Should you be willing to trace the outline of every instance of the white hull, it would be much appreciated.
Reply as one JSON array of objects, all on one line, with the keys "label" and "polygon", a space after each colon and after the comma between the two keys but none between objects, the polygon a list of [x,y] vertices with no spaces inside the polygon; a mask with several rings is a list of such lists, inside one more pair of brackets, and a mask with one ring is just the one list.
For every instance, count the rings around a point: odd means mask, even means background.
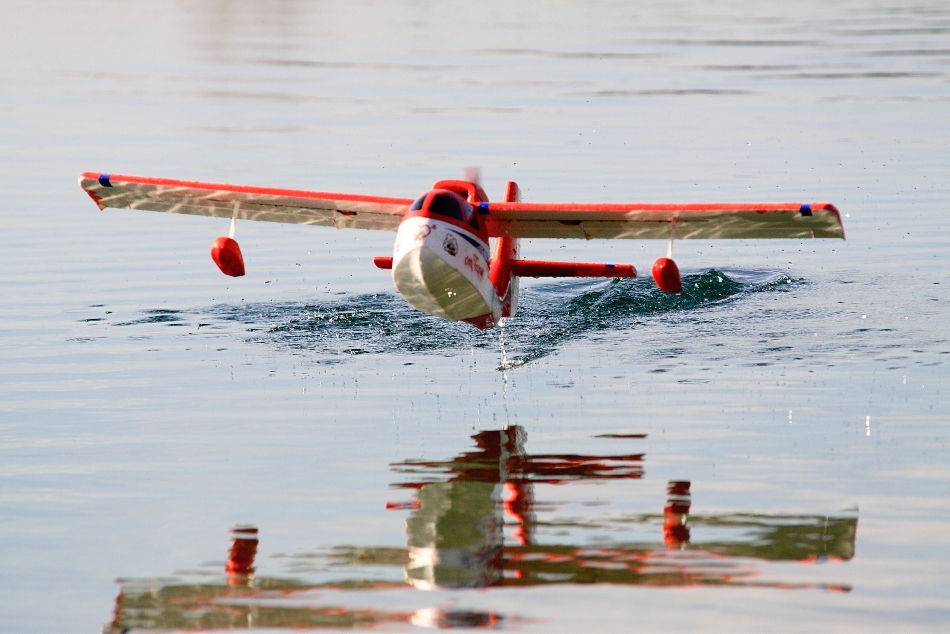
[{"label": "white hull", "polygon": [[489,278],[488,247],[471,234],[447,222],[425,217],[407,218],[400,226],[395,243],[392,272],[396,288],[413,307],[423,312],[453,321],[476,318],[490,313],[496,322],[501,316],[501,307]]}]

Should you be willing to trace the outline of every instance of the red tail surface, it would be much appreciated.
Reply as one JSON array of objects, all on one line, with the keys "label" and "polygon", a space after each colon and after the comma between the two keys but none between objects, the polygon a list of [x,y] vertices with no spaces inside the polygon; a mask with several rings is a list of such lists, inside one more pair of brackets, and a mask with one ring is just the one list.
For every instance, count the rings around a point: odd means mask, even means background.
[{"label": "red tail surface", "polygon": [[[502,317],[512,317],[517,309],[518,286],[512,266],[518,256],[519,242],[517,238],[500,237],[496,239],[490,264],[489,277],[502,304]],[[521,202],[521,192],[519,186],[514,181],[507,181],[504,196],[504,202]]]}]

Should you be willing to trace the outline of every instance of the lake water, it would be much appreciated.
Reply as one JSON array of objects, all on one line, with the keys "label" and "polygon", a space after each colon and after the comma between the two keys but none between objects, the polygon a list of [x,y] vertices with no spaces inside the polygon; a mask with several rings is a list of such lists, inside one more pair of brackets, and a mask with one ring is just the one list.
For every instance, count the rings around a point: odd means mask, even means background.
[{"label": "lake water", "polygon": [[[0,629],[7,632],[249,627],[495,628],[521,630],[950,630],[950,310],[950,9],[945,2],[644,3],[600,2],[33,2],[6,0],[0,25],[0,158],[7,184],[0,208]],[[673,248],[687,287],[682,297],[663,296],[650,281],[526,281],[520,315],[484,333],[413,312],[370,258],[392,253],[391,234],[243,222],[237,227],[249,274],[237,280],[219,275],[207,252],[227,221],[96,208],[75,182],[84,170],[410,197],[474,164],[495,200],[508,179],[519,182],[527,200],[646,201],[830,201],[842,211],[848,241],[681,241]],[[527,242],[526,257],[631,263],[646,272],[665,242]]]}]

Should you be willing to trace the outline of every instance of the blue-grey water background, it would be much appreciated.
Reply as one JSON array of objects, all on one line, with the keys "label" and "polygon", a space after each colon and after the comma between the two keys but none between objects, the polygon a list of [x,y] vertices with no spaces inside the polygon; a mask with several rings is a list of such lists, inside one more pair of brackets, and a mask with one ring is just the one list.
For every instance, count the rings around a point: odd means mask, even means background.
[{"label": "blue-grey water background", "polygon": [[[945,2],[313,2],[35,2],[0,1],[0,165],[6,178],[0,216],[0,625],[2,631],[94,631],[112,622],[119,590],[202,582],[222,586],[232,526],[251,523],[260,530],[256,576],[303,584],[291,608],[413,613],[493,614],[496,627],[529,630],[950,630],[950,471],[947,382],[950,350],[950,9]],[[239,281],[221,276],[207,256],[211,241],[228,230],[226,221],[96,208],[75,182],[80,171],[98,171],[408,197],[478,164],[489,196],[499,199],[505,179],[520,182],[527,200],[646,201],[831,201],[842,211],[848,241],[677,242],[674,251],[690,292],[683,298],[663,298],[648,279],[617,282],[526,281],[520,316],[485,334],[412,312],[370,258],[391,253],[392,234],[248,223],[237,226],[249,273]],[[320,555],[337,547],[405,549],[408,511],[385,506],[412,502],[393,463],[451,459],[473,448],[472,435],[508,426],[524,429],[529,454],[642,454],[642,478],[537,485],[539,538],[580,548],[642,542],[663,549],[662,512],[668,481],[691,481],[693,515],[709,517],[849,517],[858,521],[851,558],[810,561],[748,559],[751,583],[655,585],[554,583],[477,591],[400,589],[402,567],[352,570]],[[659,242],[527,242],[528,257],[630,262],[644,272],[667,247]],[[394,586],[321,586],[322,581],[388,579]],[[716,529],[695,526],[693,542],[711,541]],[[394,616],[387,628],[416,627]]]}]

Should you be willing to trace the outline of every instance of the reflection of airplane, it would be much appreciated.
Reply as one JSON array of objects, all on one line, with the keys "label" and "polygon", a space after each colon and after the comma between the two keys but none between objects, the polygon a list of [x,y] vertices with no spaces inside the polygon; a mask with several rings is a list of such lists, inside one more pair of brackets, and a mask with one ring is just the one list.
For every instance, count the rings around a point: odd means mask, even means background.
[{"label": "reflection of airplane", "polygon": [[[754,579],[759,573],[745,558],[775,561],[847,560],[852,559],[857,518],[740,515],[690,518],[690,481],[670,481],[663,514],[632,517],[620,525],[661,524],[664,547],[636,544],[589,548],[572,545],[538,543],[537,530],[548,525],[535,519],[535,485],[585,481],[643,477],[642,455],[529,455],[525,451],[526,432],[516,425],[500,431],[486,431],[473,436],[478,449],[447,461],[407,461],[393,465],[394,471],[416,478],[393,486],[418,490],[415,502],[391,507],[413,509],[407,523],[409,561],[404,571],[407,582],[418,588],[601,582],[631,584],[768,584]],[[740,532],[740,538],[691,544],[691,527],[715,527],[725,534]],[[504,514],[511,520],[515,544],[504,545]],[[551,525],[563,528],[569,525],[561,522]]]},{"label": "reflection of airplane", "polygon": [[[373,258],[377,267],[391,270],[396,288],[415,309],[453,321],[465,321],[479,328],[490,328],[502,318],[516,315],[519,277],[637,277],[632,265],[518,260],[519,238],[600,238],[669,239],[668,255],[657,259],[651,271],[656,284],[667,293],[682,292],[680,273],[672,258],[673,237],[686,239],[755,238],[845,238],[839,212],[829,203],[686,203],[682,204],[522,203],[518,184],[507,182],[503,203],[490,203],[477,179],[440,181],[415,201],[408,199],[229,185],[88,172],[81,175],[79,183],[99,207],[131,208],[232,219],[229,236],[215,239],[210,254],[223,273],[237,277],[245,274],[244,258],[233,236],[237,219],[397,231],[393,256]],[[496,238],[492,253],[489,249],[489,238]]]},{"label": "reflection of airplane", "polygon": [[[314,566],[326,580],[318,583],[254,575],[258,533],[252,527],[236,527],[222,581],[187,584],[156,580],[123,580],[113,620],[106,630],[119,633],[129,627],[195,629],[243,626],[347,628],[386,623],[406,623],[434,627],[494,627],[503,617],[495,613],[438,608],[397,611],[347,607],[347,596],[358,594],[357,605],[367,606],[366,593],[409,588],[451,588],[598,583],[671,586],[718,585],[849,590],[848,586],[783,581],[764,575],[762,563],[845,561],[853,558],[857,519],[851,516],[735,514],[694,515],[690,481],[669,481],[662,513],[635,515],[607,515],[585,520],[563,517],[556,507],[538,502],[535,488],[581,481],[636,479],[643,477],[643,454],[605,455],[550,454],[530,455],[525,451],[526,433],[516,425],[503,430],[483,431],[473,436],[476,448],[445,461],[406,460],[391,466],[403,479],[392,486],[415,493],[410,502],[388,504],[387,508],[408,510],[406,548],[370,548],[338,547],[322,553],[301,555],[294,561]],[[653,539],[585,545],[585,535],[605,527],[617,534],[656,534]],[[387,573],[380,579],[380,571],[400,571],[404,581]],[[555,516],[543,522],[539,516]]]},{"label": "reflection of airplane", "polygon": [[370,591],[406,589],[405,583],[349,582],[310,585],[289,579],[254,577],[254,564],[258,543],[258,529],[251,527],[238,527],[232,530],[232,543],[225,569],[227,576],[223,582],[207,583],[176,583],[165,580],[118,580],[123,586],[117,598],[112,622],[103,627],[103,632],[124,633],[134,629],[149,630],[200,630],[234,628],[268,628],[361,629],[383,624],[401,623],[441,629],[456,628],[494,628],[504,617],[495,613],[449,608],[425,608],[414,610],[390,610],[366,608],[350,608],[338,605],[314,605],[320,597],[308,596],[314,590],[341,590]]},{"label": "reflection of airplane", "polygon": [[527,437],[522,427],[510,426],[504,430],[483,432],[473,435],[478,451],[464,453],[449,461],[407,461],[392,465],[396,472],[416,476],[413,481],[393,485],[400,488],[417,489],[417,509],[407,521],[409,563],[406,569],[406,580],[416,587],[496,585],[503,582],[503,509],[515,522],[514,537],[521,547],[533,544],[534,484],[557,484],[580,480],[635,479],[642,477],[642,454],[585,456],[572,454],[528,455],[523,448]]}]

